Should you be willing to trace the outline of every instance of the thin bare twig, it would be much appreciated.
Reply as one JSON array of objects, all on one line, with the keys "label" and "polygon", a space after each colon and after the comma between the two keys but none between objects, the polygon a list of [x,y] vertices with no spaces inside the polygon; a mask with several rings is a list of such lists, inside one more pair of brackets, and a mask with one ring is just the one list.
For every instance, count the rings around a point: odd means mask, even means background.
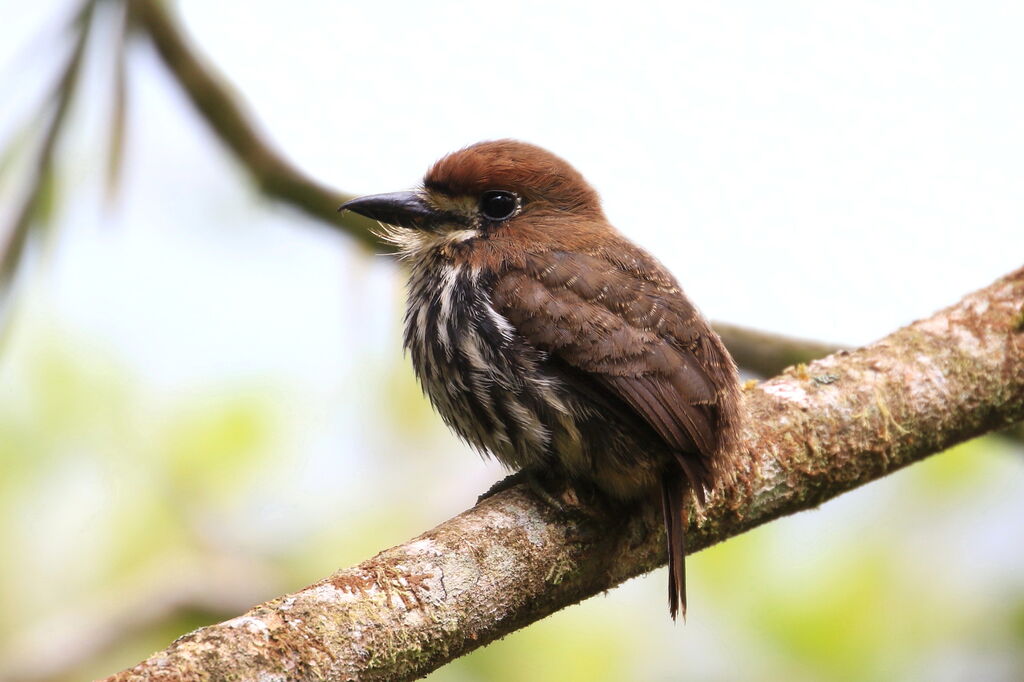
[{"label": "thin bare twig", "polygon": [[165,3],[154,0],[129,0],[132,13],[132,19],[150,39],[161,59],[182,88],[197,111],[236,158],[252,175],[264,193],[293,206],[355,238],[361,244],[379,251],[391,251],[371,232],[377,223],[349,212],[338,214],[338,207],[353,196],[324,186],[297,169],[265,141],[244,109],[217,75],[204,63],[168,11]]},{"label": "thin bare twig", "polygon": [[28,186],[28,190],[23,202],[6,234],[6,239],[0,251],[0,289],[5,288],[13,276],[25,247],[33,222],[37,218],[52,180],[54,156],[79,79],[85,48],[87,44],[95,8],[95,0],[90,0],[84,4],[72,23],[76,34],[76,41],[52,95],[53,109],[33,166],[33,177]]},{"label": "thin bare twig", "polygon": [[807,363],[848,348],[840,345],[802,339],[755,330],[737,325],[715,321],[714,326],[739,366],[765,377],[773,376],[788,367]]}]

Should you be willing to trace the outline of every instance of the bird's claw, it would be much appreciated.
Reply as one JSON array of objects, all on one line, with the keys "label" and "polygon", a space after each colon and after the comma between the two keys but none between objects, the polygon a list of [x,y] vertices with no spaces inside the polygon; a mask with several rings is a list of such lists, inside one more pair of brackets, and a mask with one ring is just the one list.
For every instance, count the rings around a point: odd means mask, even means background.
[{"label": "bird's claw", "polygon": [[[539,499],[559,513],[565,512],[567,508],[566,502],[550,492],[545,484],[543,476],[529,469],[522,469],[496,482],[486,491],[477,498],[478,504],[498,493],[502,492],[518,485],[523,484]],[[571,504],[576,504],[576,499],[570,488],[568,493],[572,498]]]}]

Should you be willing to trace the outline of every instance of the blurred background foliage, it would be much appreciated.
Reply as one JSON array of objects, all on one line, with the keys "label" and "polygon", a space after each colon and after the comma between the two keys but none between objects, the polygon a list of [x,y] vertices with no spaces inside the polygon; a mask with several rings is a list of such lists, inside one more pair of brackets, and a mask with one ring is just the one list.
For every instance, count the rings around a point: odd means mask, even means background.
[{"label": "blurred background foliage", "polygon": [[[153,389],[99,345],[53,325],[26,321],[16,344],[6,350],[0,382],[0,546],[5,547],[0,569],[0,640],[4,648],[3,680],[82,680],[125,667],[194,627],[229,617],[259,601],[301,586],[424,529],[425,505],[441,520],[443,505],[425,500],[420,490],[457,489],[453,505],[467,505],[486,480],[456,486],[448,478],[466,466],[431,418],[404,366],[357,402],[334,403],[387,434],[394,460],[386,457],[368,483],[352,482],[342,469],[330,475],[346,499],[325,502],[337,512],[308,516],[291,497],[305,493],[282,480],[290,469],[318,466],[302,450],[293,396],[283,386],[218,385],[169,397]],[[693,612],[687,625],[670,626],[663,615],[663,575],[651,575],[547,619],[435,672],[436,680],[566,680],[679,679],[736,679],[757,675],[798,680],[1011,679],[1024,663],[1024,591],[1017,566],[1020,556],[1018,517],[1022,465],[1019,444],[993,436],[967,444],[804,515],[754,531],[691,558]]]},{"label": "blurred background foliage", "polygon": [[[77,680],[109,674],[141,659],[192,628],[226,618],[411,537],[469,505],[501,472],[454,440],[423,399],[399,348],[402,273],[396,266],[259,198],[175,94],[147,51],[127,52],[118,2],[96,4],[105,21],[73,20],[100,36],[57,59],[79,33],[25,33],[25,27],[53,26],[65,5],[3,8],[15,20],[1,35],[27,52],[9,52],[4,90],[6,151],[0,159],[0,202],[12,235],[25,230],[24,248],[4,266],[15,287],[7,292],[0,378],[0,681]],[[1019,442],[994,436],[969,443],[807,513],[775,523],[701,553],[690,560],[691,617],[685,625],[671,625],[665,614],[661,571],[558,614],[442,668],[430,680],[498,680],[1024,680],[1024,453]],[[59,60],[82,69],[79,95],[64,105],[52,82],[69,82]],[[47,147],[62,111],[64,144]]]}]

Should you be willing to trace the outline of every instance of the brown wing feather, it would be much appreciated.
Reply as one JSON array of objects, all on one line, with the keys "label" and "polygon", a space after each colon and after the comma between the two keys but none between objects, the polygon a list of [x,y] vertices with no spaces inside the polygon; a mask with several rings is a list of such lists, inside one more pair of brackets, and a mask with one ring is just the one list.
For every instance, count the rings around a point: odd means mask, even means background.
[{"label": "brown wing feather", "polygon": [[623,401],[652,428],[674,452],[698,495],[713,484],[719,458],[732,446],[735,417],[736,373],[734,364],[717,338],[664,269],[643,252],[625,243],[613,260],[581,253],[549,252],[527,256],[524,268],[510,270],[499,278],[494,293],[495,306],[531,344],[548,351],[569,366],[583,372]]}]

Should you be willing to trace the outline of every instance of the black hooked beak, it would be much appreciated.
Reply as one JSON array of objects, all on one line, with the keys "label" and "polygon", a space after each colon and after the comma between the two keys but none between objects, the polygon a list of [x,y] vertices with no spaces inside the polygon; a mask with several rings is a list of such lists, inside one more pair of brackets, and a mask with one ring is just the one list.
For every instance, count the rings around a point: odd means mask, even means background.
[{"label": "black hooked beak", "polygon": [[425,201],[418,192],[406,191],[360,197],[349,201],[340,206],[338,212],[348,210],[368,218],[399,227],[428,230],[442,221],[452,217],[446,213],[438,211]]}]

